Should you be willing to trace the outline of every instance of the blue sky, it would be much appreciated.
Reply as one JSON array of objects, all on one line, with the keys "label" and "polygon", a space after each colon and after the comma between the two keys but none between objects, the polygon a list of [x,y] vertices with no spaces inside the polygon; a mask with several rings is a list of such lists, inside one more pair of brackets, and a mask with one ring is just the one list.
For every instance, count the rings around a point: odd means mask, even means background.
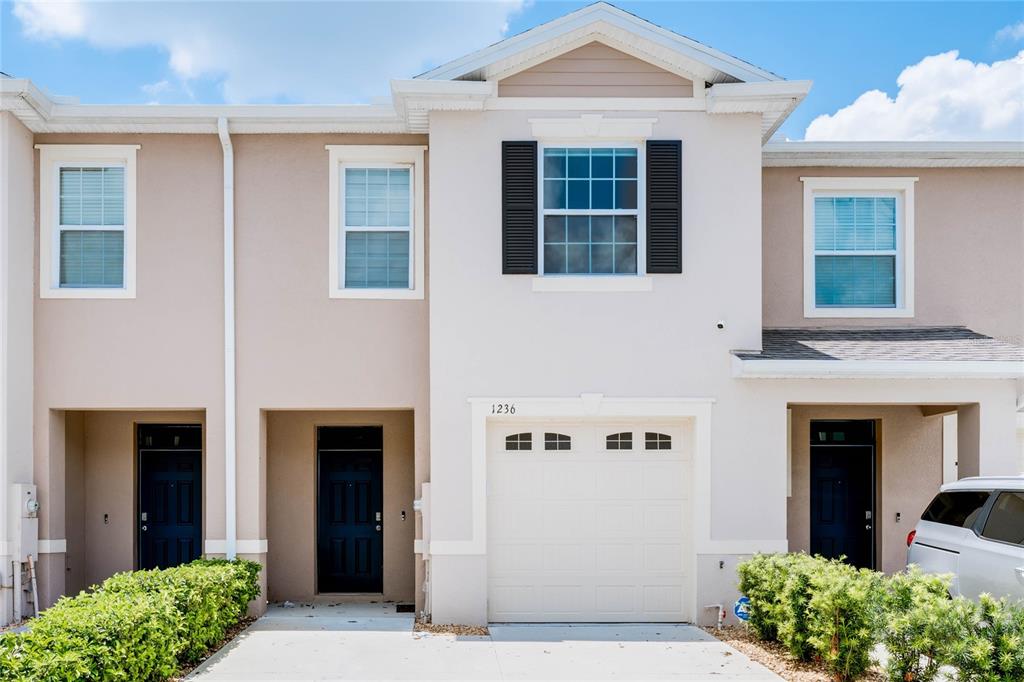
[{"label": "blue sky", "polygon": [[[405,77],[588,4],[575,2],[350,3],[174,3],[160,2],[62,4],[3,1],[0,16],[0,70],[19,77],[28,77],[52,93],[78,96],[85,103],[361,102],[388,93],[388,77]],[[844,140],[867,128],[880,139],[927,127],[932,137],[1023,137],[1024,121],[1019,96],[1024,90],[1024,3],[1018,2],[617,2],[618,6],[656,23],[792,79],[813,79],[813,91],[780,132],[799,140],[816,117],[846,108],[868,91],[882,91],[866,98],[848,113],[818,125],[815,135]],[[993,123],[991,98],[1010,98],[1000,104],[1004,117]],[[903,89],[900,95],[896,77],[916,64]],[[956,49],[960,57],[927,60]],[[1017,99],[1016,110],[1008,121],[1004,113]],[[985,136],[976,131],[986,125],[992,129]],[[965,96],[978,101],[959,102]]]}]

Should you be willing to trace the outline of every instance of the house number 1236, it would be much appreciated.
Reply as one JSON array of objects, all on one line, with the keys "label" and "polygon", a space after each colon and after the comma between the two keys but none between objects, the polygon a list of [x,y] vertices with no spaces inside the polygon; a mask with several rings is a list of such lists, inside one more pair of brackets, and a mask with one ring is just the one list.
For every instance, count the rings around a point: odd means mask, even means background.
[{"label": "house number 1236", "polygon": [[494,403],[492,406],[492,414],[503,414],[512,415],[516,414],[516,405],[513,403]]}]

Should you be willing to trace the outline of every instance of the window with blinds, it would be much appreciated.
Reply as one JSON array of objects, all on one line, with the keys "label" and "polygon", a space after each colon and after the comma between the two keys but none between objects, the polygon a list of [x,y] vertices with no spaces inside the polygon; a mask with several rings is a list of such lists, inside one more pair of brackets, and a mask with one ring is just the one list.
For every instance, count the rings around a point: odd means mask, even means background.
[{"label": "window with blinds", "polygon": [[125,228],[125,170],[123,166],[78,166],[64,165],[59,168],[58,245],[58,286],[62,288],[124,288]]},{"label": "window with blinds", "polygon": [[822,308],[895,308],[897,304],[898,246],[897,201],[895,196],[815,196],[814,201],[814,272],[815,306]]},{"label": "window with blinds", "polygon": [[371,289],[409,289],[411,280],[412,197],[411,180],[411,168],[407,166],[365,167],[346,166],[343,170],[343,238],[340,242],[344,251],[341,261],[343,265],[341,277],[344,288]]}]

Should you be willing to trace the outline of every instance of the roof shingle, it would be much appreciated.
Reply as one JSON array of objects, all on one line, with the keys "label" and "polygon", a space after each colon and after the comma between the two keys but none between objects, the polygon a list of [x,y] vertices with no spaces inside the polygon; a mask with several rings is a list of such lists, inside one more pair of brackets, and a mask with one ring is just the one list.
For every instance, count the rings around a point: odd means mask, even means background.
[{"label": "roof shingle", "polygon": [[964,327],[915,327],[907,328],[824,329],[820,328],[764,329],[762,335],[762,351],[732,351],[741,360],[898,361],[979,361],[1024,362],[1024,347],[1019,346],[987,336]]}]

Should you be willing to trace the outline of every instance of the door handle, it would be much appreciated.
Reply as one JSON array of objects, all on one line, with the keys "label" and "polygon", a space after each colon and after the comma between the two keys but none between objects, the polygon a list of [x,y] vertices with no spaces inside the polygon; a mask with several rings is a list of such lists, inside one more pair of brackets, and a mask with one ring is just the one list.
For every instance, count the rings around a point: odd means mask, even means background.
[{"label": "door handle", "polygon": [[1014,568],[1017,575],[1018,581],[1024,583],[1024,566]]},{"label": "door handle", "polygon": [[382,530],[382,526],[379,524],[377,524],[376,527],[376,531],[378,531],[378,532]]},{"label": "door handle", "polygon": [[147,531],[148,529],[147,525],[142,525],[141,530],[143,531]]},{"label": "door handle", "polygon": [[866,524],[865,526],[865,530],[871,530],[872,528],[871,524]]}]

